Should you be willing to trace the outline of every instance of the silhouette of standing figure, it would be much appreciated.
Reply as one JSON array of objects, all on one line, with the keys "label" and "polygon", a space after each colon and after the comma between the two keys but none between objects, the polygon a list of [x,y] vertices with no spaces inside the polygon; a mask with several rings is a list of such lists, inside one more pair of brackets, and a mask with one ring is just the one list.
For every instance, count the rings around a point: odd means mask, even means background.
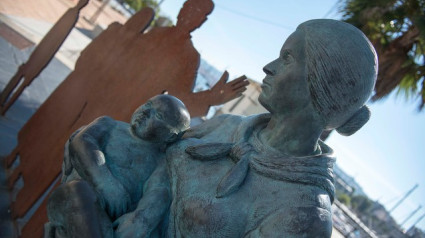
[{"label": "silhouette of standing figure", "polygon": [[[9,180],[11,185],[21,174],[25,184],[23,189],[18,193],[16,201],[12,205],[12,217],[22,217],[60,173],[63,154],[63,146],[73,131],[102,115],[107,115],[117,120],[128,121],[136,108],[150,98],[165,91],[183,101],[193,117],[205,115],[210,106],[224,103],[241,95],[248,83],[244,76],[227,83],[228,73],[226,72],[211,90],[196,93],[192,92],[200,60],[199,54],[193,46],[190,33],[202,24],[213,8],[212,0],[188,0],[184,5],[178,17],[177,25],[172,27],[161,27],[146,31],[154,16],[153,9],[146,8],[137,13],[124,24],[114,23],[89,44],[78,59],[75,69],[57,88],[20,131],[18,137],[18,145],[6,160],[9,167],[19,155],[20,165],[14,171]],[[40,209],[46,209],[43,205]]]},{"label": "silhouette of standing figure", "polygon": [[79,0],[75,6],[67,10],[43,38],[32,53],[26,63],[19,66],[18,70],[8,83],[0,94],[0,112],[3,116],[14,103],[22,93],[26,87],[30,85],[33,81],[48,64],[54,56],[73,28],[78,19],[80,10],[88,4],[88,0]]}]

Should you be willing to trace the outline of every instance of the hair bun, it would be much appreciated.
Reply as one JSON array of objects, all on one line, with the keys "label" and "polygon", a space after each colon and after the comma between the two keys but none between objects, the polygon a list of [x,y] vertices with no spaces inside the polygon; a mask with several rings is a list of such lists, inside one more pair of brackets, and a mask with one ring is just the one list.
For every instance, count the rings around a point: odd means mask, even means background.
[{"label": "hair bun", "polygon": [[371,115],[371,113],[369,109],[366,105],[363,105],[350,119],[341,126],[335,129],[340,134],[345,136],[349,136],[353,134],[359,130],[369,119]]}]

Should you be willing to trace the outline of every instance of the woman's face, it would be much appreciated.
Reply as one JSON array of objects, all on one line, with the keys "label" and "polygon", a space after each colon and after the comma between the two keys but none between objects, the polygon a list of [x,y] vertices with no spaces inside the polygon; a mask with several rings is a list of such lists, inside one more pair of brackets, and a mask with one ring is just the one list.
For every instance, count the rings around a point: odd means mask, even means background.
[{"label": "woman's face", "polygon": [[259,97],[259,102],[269,111],[274,114],[287,113],[292,113],[302,109],[309,105],[311,106],[311,99],[307,81],[306,62],[304,50],[304,36],[302,32],[297,31],[291,34],[282,47],[279,57],[265,66],[263,70],[266,74],[261,87],[262,91]]}]

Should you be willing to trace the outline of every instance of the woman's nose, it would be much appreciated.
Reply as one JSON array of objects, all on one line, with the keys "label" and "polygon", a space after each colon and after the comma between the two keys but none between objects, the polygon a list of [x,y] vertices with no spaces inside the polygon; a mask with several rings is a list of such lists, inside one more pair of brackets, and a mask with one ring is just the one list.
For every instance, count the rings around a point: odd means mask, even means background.
[{"label": "woman's nose", "polygon": [[268,75],[274,75],[275,73],[275,67],[273,67],[273,66],[275,62],[276,61],[273,61],[267,64],[267,65],[263,67],[263,71]]}]

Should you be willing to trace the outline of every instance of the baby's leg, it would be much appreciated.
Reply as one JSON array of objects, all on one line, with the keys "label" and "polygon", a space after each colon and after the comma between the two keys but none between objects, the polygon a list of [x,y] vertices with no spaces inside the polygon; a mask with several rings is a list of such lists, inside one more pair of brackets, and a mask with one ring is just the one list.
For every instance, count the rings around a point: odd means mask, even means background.
[{"label": "baby's leg", "polygon": [[89,184],[81,179],[63,184],[56,189],[51,195],[48,202],[47,210],[50,223],[55,230],[55,237],[76,237],[80,238],[103,237],[113,237],[113,232],[111,222],[105,212],[100,207],[97,201],[97,195]]}]

